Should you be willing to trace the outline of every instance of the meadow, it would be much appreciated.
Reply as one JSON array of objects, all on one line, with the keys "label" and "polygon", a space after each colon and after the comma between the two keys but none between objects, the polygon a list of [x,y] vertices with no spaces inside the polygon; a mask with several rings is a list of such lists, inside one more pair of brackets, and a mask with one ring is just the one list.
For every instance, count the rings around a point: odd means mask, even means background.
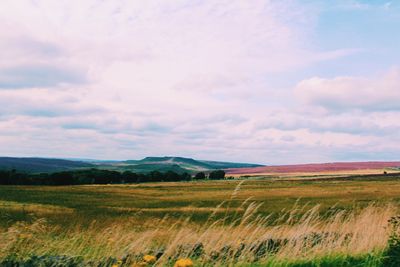
[{"label": "meadow", "polygon": [[[113,185],[41,186],[0,186],[0,260],[5,267],[17,262],[34,263],[35,261],[50,262],[55,266],[173,266],[179,258],[187,258],[197,266],[389,266],[397,263],[391,255],[396,252],[397,224],[395,217],[399,212],[400,190],[400,178],[396,176],[382,177],[322,179],[273,179],[261,177],[218,181],[179,182]],[[155,257],[146,261],[144,255]]]}]

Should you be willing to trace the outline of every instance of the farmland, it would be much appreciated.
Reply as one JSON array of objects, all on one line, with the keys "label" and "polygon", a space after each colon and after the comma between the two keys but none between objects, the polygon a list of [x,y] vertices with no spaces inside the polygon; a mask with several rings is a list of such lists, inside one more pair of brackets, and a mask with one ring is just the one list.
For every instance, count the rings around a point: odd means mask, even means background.
[{"label": "farmland", "polygon": [[[127,255],[138,255],[151,252],[162,247],[166,251],[157,263],[168,266],[170,258],[185,246],[193,246],[201,240],[205,255],[242,242],[248,245],[259,242],[266,237],[287,240],[299,234],[331,233],[352,236],[364,232],[347,245],[338,245],[331,240],[321,247],[310,248],[310,252],[293,255],[283,248],[279,253],[275,253],[276,266],[280,260],[291,261],[305,261],[318,258],[323,262],[334,244],[335,260],[349,257],[362,258],[371,253],[378,255],[385,249],[390,234],[387,221],[398,212],[397,206],[400,200],[400,180],[396,174],[388,177],[378,176],[365,179],[350,179],[284,180],[265,178],[238,180],[109,185],[52,186],[0,186],[0,228],[2,240],[8,240],[0,245],[2,259],[14,255],[23,258],[29,255],[54,255],[81,256],[86,260],[120,259]],[[244,253],[237,263],[245,264],[254,261],[254,253]],[[271,264],[271,258],[263,256],[253,264]],[[228,264],[226,257],[219,256],[213,264],[220,265]],[[212,260],[204,256],[197,260],[199,264],[211,264]],[[364,233],[367,228],[371,232],[376,239]],[[180,251],[184,256],[192,253]],[[12,235],[9,231],[14,231],[19,234]]]}]

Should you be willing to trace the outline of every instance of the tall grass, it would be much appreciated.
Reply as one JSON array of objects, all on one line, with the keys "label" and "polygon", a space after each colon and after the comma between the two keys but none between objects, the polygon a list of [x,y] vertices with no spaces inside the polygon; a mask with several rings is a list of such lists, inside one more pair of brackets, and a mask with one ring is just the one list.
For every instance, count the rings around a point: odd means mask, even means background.
[{"label": "tall grass", "polygon": [[[212,213],[205,224],[201,225],[192,223],[189,218],[184,217],[172,224],[168,217],[161,219],[132,224],[127,221],[116,221],[110,227],[104,228],[97,227],[101,222],[93,222],[89,228],[82,228],[79,224],[67,230],[59,226],[50,225],[43,219],[39,219],[32,223],[19,222],[0,232],[0,259],[12,255],[22,259],[32,254],[39,255],[57,255],[80,256],[87,260],[100,261],[108,258],[123,259],[123,263],[127,265],[139,261],[143,254],[157,255],[157,266],[167,265],[180,257],[191,258],[199,265],[222,266],[245,265],[251,263],[268,266],[284,265],[290,262],[299,262],[316,261],[320,259],[343,257],[356,257],[368,254],[380,255],[385,248],[390,234],[387,224],[389,219],[396,214],[397,209],[392,205],[381,206],[372,204],[364,208],[349,211],[332,209],[330,213],[321,213],[318,205],[308,209],[303,206],[295,205],[289,210],[277,218],[272,216],[261,216],[257,211],[261,206],[247,199],[237,212],[218,219]],[[224,207],[229,210],[229,201],[215,208],[215,212]],[[235,198],[238,188],[233,194],[231,199]]]}]

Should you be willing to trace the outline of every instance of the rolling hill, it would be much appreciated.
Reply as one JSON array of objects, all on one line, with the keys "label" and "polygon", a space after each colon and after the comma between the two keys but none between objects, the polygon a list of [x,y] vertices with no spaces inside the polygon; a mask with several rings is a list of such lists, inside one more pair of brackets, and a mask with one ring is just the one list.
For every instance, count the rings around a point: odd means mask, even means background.
[{"label": "rolling hill", "polygon": [[13,169],[24,172],[53,172],[70,170],[82,168],[87,168],[94,167],[94,164],[78,161],[66,160],[62,159],[44,158],[34,158],[36,157],[28,158],[4,157],[0,157],[0,170],[11,170]]},{"label": "rolling hill", "polygon": [[212,170],[218,169],[245,168],[260,167],[263,165],[243,163],[221,162],[214,161],[196,160],[191,158],[177,157],[167,156],[165,157],[147,157],[141,160],[130,160],[118,162],[110,164],[106,164],[102,163],[101,166],[110,168],[110,167],[122,170],[129,170],[135,172],[166,171],[174,171],[179,173],[186,172],[194,173],[202,171],[206,172]]},{"label": "rolling hill", "polygon": [[217,169],[240,168],[246,167],[247,168],[258,167],[263,166],[256,164],[238,163],[196,160],[191,158],[177,157],[149,157],[139,160],[116,161],[112,160],[103,161],[95,160],[73,160],[46,158],[30,158],[0,157],[0,170],[11,170],[13,169],[24,172],[31,172],[35,173],[44,172],[52,172],[72,170],[88,168],[95,168],[122,171],[130,171],[138,173],[145,173],[153,171],[161,171],[159,172],[173,171],[179,173],[187,172],[192,173],[196,173],[202,171],[206,172]]}]

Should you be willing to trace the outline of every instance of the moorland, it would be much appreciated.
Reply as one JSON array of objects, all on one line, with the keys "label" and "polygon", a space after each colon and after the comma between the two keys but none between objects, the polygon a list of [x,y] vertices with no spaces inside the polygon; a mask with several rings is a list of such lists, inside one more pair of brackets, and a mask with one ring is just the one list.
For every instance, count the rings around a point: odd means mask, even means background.
[{"label": "moorland", "polygon": [[398,221],[400,194],[400,175],[393,171],[385,174],[380,170],[373,174],[328,175],[316,173],[299,177],[295,175],[278,177],[264,176],[244,176],[229,180],[214,180],[98,185],[44,186],[21,186],[9,185],[0,187],[0,257],[4,265],[19,262],[29,263],[42,262],[72,266],[173,266],[179,258],[189,259],[196,266],[397,266],[399,259]]}]

